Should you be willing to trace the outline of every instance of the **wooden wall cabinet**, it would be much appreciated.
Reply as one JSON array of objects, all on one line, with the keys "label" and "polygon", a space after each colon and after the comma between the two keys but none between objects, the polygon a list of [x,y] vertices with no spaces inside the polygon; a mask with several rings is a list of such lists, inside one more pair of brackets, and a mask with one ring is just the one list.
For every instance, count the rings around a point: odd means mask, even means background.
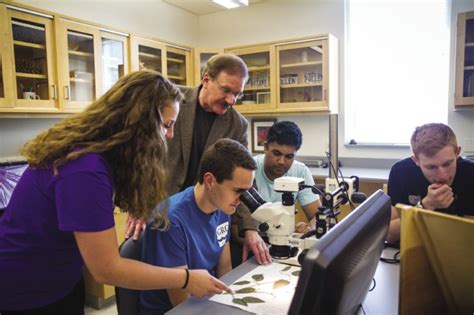
[{"label": "wooden wall cabinet", "polygon": [[101,90],[99,92],[101,96],[103,94],[108,90],[124,75],[130,73],[129,40],[128,35],[115,34],[107,31],[101,31],[100,34],[101,58],[101,79],[102,81],[100,85]]},{"label": "wooden wall cabinet", "polygon": [[107,91],[120,77],[129,72],[128,59],[128,36],[113,33],[91,26],[60,18],[57,22],[58,36],[58,61],[60,73],[60,81],[59,96],[61,100],[62,110],[69,112],[80,111]]},{"label": "wooden wall cabinet", "polygon": [[190,48],[180,47],[170,45],[157,41],[132,35],[130,41],[131,61],[132,71],[135,71],[143,69],[150,69],[160,72],[172,82],[179,85],[193,85],[192,51]]},{"label": "wooden wall cabinet", "polygon": [[121,35],[56,16],[30,11],[24,12],[19,8],[0,4],[0,113],[68,113],[80,111],[101,95],[117,81],[119,77],[129,72],[128,35]]},{"label": "wooden wall cabinet", "polygon": [[63,19],[58,19],[58,25],[59,67],[61,80],[59,94],[65,110],[81,110],[97,98],[100,89],[99,82],[101,82],[100,57],[100,36],[99,29],[82,24]]},{"label": "wooden wall cabinet", "polygon": [[194,51],[194,84],[195,86],[200,85],[202,80],[201,79],[202,72],[208,60],[213,56],[217,54],[225,52],[224,51],[224,49],[214,48],[195,48]]},{"label": "wooden wall cabinet", "polygon": [[[25,12],[21,6],[0,4],[0,113],[71,113],[80,111],[103,94],[124,74],[141,69],[152,69],[161,73],[171,81],[180,85],[201,84],[201,69],[210,57],[223,51],[229,51],[242,57],[249,67],[249,79],[244,89],[244,97],[236,105],[236,109],[245,115],[275,115],[313,112],[336,113],[338,105],[338,63],[337,40],[331,35],[316,36],[262,44],[221,49],[194,49],[189,48],[132,35],[106,30],[101,27],[55,14],[35,13],[29,6]],[[466,69],[470,78],[471,69],[469,65]]]},{"label": "wooden wall cabinet", "polygon": [[455,107],[460,108],[469,106],[474,107],[474,11],[471,11],[458,14],[457,29],[456,63],[455,101]]},{"label": "wooden wall cabinet", "polygon": [[11,95],[8,91],[13,91],[13,89],[11,77],[13,72],[11,68],[13,63],[9,49],[10,45],[9,40],[10,36],[8,31],[9,27],[9,22],[7,16],[7,10],[4,5],[0,4],[0,109],[8,106],[12,104]]},{"label": "wooden wall cabinet", "polygon": [[226,51],[239,55],[246,63],[249,69],[249,80],[245,86],[243,99],[234,107],[243,114],[252,116],[265,115],[274,115],[312,112],[337,113],[338,105],[338,50],[337,39],[329,34],[321,36],[309,37],[281,42],[269,43],[265,45],[240,47],[226,49]]},{"label": "wooden wall cabinet", "polygon": [[44,17],[9,9],[0,4],[0,21],[1,41],[0,45],[2,78],[0,82],[0,109],[21,112],[39,111],[46,112],[57,112],[59,108],[57,89],[57,82],[55,56],[55,45],[52,18]]},{"label": "wooden wall cabinet", "polygon": [[179,85],[189,86],[193,84],[194,78],[193,78],[192,55],[192,50],[190,49],[168,46],[167,44],[166,49],[166,77],[172,82]]},{"label": "wooden wall cabinet", "polygon": [[276,93],[275,57],[273,45],[265,45],[252,47],[236,49],[229,49],[228,51],[241,57],[248,67],[249,77],[244,89],[244,95],[242,99],[237,101],[235,108],[242,113],[265,111],[272,111],[276,109],[277,100]]}]

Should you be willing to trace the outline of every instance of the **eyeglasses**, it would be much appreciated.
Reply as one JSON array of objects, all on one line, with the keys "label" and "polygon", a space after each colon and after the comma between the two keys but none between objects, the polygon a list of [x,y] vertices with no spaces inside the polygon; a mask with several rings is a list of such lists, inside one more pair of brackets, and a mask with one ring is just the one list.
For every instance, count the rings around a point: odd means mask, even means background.
[{"label": "eyeglasses", "polygon": [[237,100],[239,100],[243,98],[244,94],[243,92],[236,93],[232,92],[232,91],[229,87],[223,86],[216,80],[213,80],[219,87],[221,91],[225,94],[232,94],[233,97]]}]

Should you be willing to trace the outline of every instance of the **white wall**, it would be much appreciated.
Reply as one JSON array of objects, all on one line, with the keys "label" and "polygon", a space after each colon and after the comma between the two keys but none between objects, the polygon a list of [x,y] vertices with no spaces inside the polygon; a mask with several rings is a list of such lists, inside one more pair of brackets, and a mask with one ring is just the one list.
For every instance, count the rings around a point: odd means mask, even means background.
[{"label": "white wall", "polygon": [[30,119],[0,119],[0,159],[8,157],[8,158],[20,156],[19,151],[21,146],[40,132],[47,129],[60,119],[32,118]]}]

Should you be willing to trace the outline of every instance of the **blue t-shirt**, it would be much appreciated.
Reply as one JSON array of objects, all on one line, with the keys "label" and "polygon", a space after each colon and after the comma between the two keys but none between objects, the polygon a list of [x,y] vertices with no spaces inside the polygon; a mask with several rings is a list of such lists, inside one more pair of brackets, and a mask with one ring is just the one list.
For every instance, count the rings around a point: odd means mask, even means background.
[{"label": "blue t-shirt", "polygon": [[[168,200],[168,215],[171,223],[168,231],[161,231],[151,228],[152,222],[147,227],[144,234],[143,254],[142,260],[147,263],[164,267],[177,267],[187,265],[189,269],[205,269],[212,274],[220,259],[224,247],[230,236],[230,216],[218,210],[210,214],[204,213],[197,205],[194,194],[194,185],[185,190],[172,196]],[[140,314],[162,314],[173,307],[165,290],[151,290],[140,292]]]},{"label": "blue t-shirt", "polygon": [[[257,169],[255,172],[255,182],[258,191],[264,200],[268,202],[281,202],[282,193],[274,191],[274,182],[267,178],[264,169],[264,155],[253,156],[257,164]],[[306,185],[314,185],[314,180],[310,171],[307,166],[300,162],[295,160],[289,170],[284,176],[289,176],[303,178]],[[317,200],[319,200],[319,195],[315,194],[309,189],[304,189],[293,194],[296,201],[302,206],[304,206]]]},{"label": "blue t-shirt", "polygon": [[54,176],[52,168],[27,168],[18,183],[3,216],[0,220],[0,309],[9,310],[36,308],[58,301],[69,293],[82,277],[83,261],[74,237],[73,231],[92,232],[105,230],[114,226],[113,207],[113,182],[106,162],[99,154],[86,154],[60,167],[58,176]]}]

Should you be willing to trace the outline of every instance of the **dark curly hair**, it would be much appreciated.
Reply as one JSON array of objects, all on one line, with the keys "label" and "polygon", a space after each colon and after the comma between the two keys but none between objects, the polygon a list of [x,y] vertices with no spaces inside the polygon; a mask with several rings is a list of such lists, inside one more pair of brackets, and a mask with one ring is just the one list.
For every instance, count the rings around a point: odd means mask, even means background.
[{"label": "dark curly hair", "polygon": [[294,123],[290,121],[280,121],[272,125],[268,132],[267,137],[266,143],[276,143],[280,145],[286,145],[290,146],[295,147],[296,150],[299,150],[302,144],[302,133],[299,127]]}]

